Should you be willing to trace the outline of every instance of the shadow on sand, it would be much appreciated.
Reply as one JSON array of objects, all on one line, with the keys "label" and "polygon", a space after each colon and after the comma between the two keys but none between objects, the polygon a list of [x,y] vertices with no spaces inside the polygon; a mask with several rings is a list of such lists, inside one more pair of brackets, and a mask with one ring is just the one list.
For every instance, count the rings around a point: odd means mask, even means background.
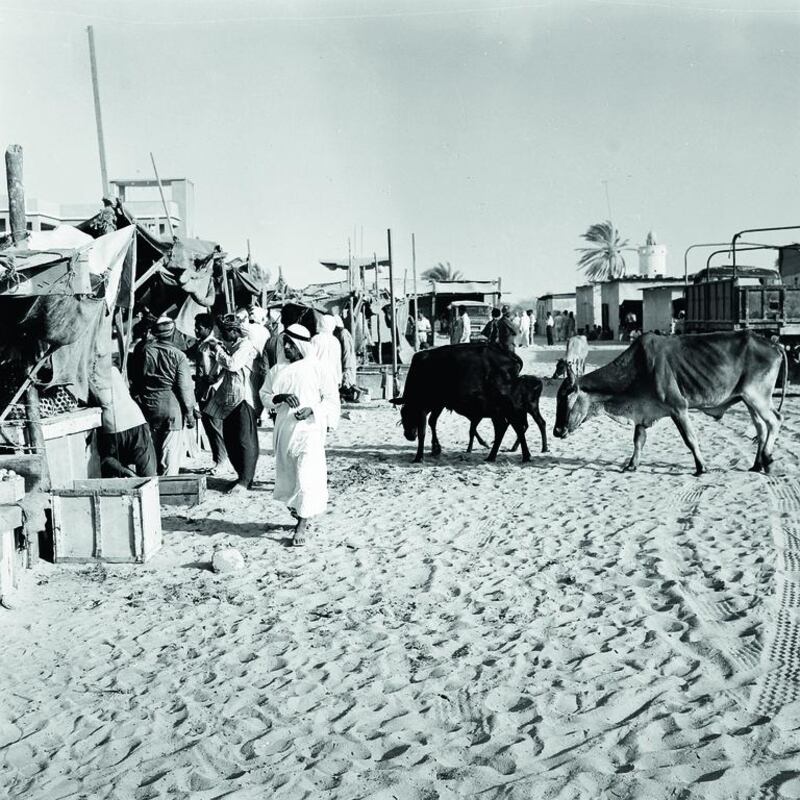
[{"label": "shadow on sand", "polygon": [[183,516],[165,517],[162,521],[162,527],[164,531],[170,531],[189,532],[203,536],[211,536],[219,534],[231,534],[247,538],[278,538],[269,534],[273,534],[294,531],[294,524],[270,523],[266,525],[260,522],[253,522],[239,523],[224,519],[194,519]]}]

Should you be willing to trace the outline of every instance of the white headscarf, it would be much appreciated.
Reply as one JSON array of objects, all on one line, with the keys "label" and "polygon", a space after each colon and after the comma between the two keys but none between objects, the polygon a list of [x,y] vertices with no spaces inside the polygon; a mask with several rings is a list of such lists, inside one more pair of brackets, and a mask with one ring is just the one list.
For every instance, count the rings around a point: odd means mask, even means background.
[{"label": "white headscarf", "polygon": [[280,347],[282,352],[283,338],[281,337],[288,336],[301,354],[301,358],[306,358],[314,354],[314,348],[312,344],[310,332],[304,326],[297,324],[292,324],[281,334]]}]

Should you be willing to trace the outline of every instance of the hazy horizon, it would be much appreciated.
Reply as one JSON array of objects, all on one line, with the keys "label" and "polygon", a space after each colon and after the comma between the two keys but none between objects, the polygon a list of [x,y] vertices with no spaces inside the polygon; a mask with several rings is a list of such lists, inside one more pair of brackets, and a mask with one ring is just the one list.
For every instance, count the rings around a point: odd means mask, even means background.
[{"label": "hazy horizon", "polygon": [[[349,236],[357,253],[386,252],[386,229],[391,227],[398,274],[411,267],[411,233],[416,235],[418,272],[444,261],[474,280],[502,276],[504,288],[520,299],[585,283],[575,265],[583,231],[609,216],[634,247],[652,230],[669,249],[669,272],[682,274],[684,248],[697,241],[726,241],[741,228],[794,224],[800,196],[797,166],[788,160],[800,137],[797,46],[800,7],[790,2],[662,3],[610,2],[472,3],[468,8],[453,2],[243,2],[79,2],[71,0],[0,1],[6,44],[0,57],[4,80],[5,142],[24,147],[26,195],[64,203],[100,201],[101,192],[85,26],[94,25],[110,177],[151,177],[149,151],[154,151],[162,175],[189,177],[196,185],[196,235],[218,241],[233,255],[244,254],[249,237],[255,258],[296,286],[339,278],[316,263],[322,258],[346,258]],[[799,240],[798,236],[772,237],[769,243]]]}]

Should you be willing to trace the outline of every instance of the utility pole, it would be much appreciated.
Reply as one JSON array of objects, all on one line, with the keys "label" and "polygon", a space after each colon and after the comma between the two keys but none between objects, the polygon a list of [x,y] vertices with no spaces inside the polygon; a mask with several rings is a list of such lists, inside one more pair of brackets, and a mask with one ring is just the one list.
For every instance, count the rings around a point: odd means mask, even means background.
[{"label": "utility pole", "polygon": [[109,195],[109,189],[103,128],[98,81],[96,57],[95,50],[93,30],[92,26],[88,26],[87,30],[89,42],[90,62],[94,102],[101,173],[102,189],[104,197]]},{"label": "utility pole", "polygon": [[397,377],[397,349],[398,345],[397,338],[396,311],[394,286],[394,282],[391,235],[391,230],[387,228],[388,259],[389,273],[391,310],[390,314],[391,326],[392,360],[392,397],[395,398],[399,395],[399,389]]},{"label": "utility pole", "polygon": [[163,188],[157,168],[153,153],[151,151],[150,155],[158,188],[171,238],[174,239],[175,235],[171,219],[169,210],[167,206],[164,193]]},{"label": "utility pole", "polygon": [[[22,386],[28,385],[25,391],[25,436],[28,452],[39,457],[41,481],[40,491],[50,491],[50,478],[45,449],[45,443],[41,425],[39,395],[33,380],[38,369],[44,363],[41,358],[28,373]],[[23,174],[23,150],[21,145],[14,144],[8,147],[5,154],[7,189],[9,200],[9,220],[13,244],[21,243],[27,236]],[[39,558],[38,536],[35,532],[28,540],[28,567],[32,566]]]},{"label": "utility pole", "polygon": [[418,328],[419,320],[418,305],[417,282],[416,256],[415,243],[415,234],[412,232],[412,264],[413,286],[413,306],[414,322],[413,326],[414,336],[414,350],[417,351],[419,346],[419,335]]},{"label": "utility pole", "polygon": [[604,185],[608,213],[609,217],[609,221],[613,221],[613,217],[611,208],[609,191],[608,186],[609,180],[604,180],[600,182]]},{"label": "utility pole", "polygon": [[7,183],[7,189],[9,204],[10,231],[12,240],[15,245],[21,242],[27,237],[26,214],[23,178],[23,150],[21,145],[13,144],[8,146],[5,155],[5,159]]}]

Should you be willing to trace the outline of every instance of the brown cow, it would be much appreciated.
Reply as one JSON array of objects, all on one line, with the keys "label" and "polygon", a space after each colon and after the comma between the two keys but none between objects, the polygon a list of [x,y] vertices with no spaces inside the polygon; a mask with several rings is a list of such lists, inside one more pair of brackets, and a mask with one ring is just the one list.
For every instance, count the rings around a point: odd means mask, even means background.
[{"label": "brown cow", "polygon": [[[689,419],[689,409],[697,409],[719,420],[734,403],[743,402],[749,411],[758,436],[758,447],[752,470],[768,472],[781,419],[780,411],[784,400],[787,369],[786,354],[782,347],[750,331],[735,331],[665,337],[649,333],[642,336],[611,363],[580,378],[571,373],[559,388],[554,436],[564,438],[588,418],[604,411],[610,415],[630,419],[635,425],[633,454],[624,469],[630,471],[637,468],[648,428],[659,418],[671,417],[694,457],[697,476],[705,471],[696,436]],[[778,411],[772,407],[772,395],[782,366],[784,375],[783,390]]]}]

